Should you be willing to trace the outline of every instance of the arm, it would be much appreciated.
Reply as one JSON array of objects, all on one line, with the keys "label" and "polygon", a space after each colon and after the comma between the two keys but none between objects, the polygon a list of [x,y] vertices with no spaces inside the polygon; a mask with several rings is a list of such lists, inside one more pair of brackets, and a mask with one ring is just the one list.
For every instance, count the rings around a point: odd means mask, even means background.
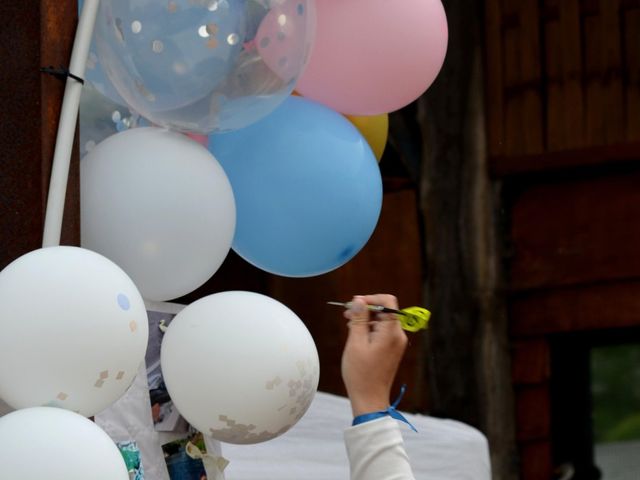
[{"label": "arm", "polygon": [[[372,320],[365,304],[376,304],[398,309],[397,300],[391,295],[372,295],[361,297],[354,297],[351,308],[344,313],[349,322],[349,332],[342,358],[342,375],[350,400],[354,417],[373,412],[385,410],[389,407],[390,391],[397,370],[407,344],[407,337],[394,315],[379,314]],[[389,417],[385,417],[359,424],[346,430],[345,439],[351,470],[351,480],[414,480],[397,421]]]}]

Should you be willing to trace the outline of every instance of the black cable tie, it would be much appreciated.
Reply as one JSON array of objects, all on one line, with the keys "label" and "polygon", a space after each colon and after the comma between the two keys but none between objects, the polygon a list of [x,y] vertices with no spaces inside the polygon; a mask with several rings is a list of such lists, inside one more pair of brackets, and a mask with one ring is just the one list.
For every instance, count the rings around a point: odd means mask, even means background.
[{"label": "black cable tie", "polygon": [[85,81],[81,78],[73,74],[66,68],[62,67],[56,68],[52,66],[42,67],[41,66],[40,71],[53,76],[60,79],[65,80],[68,78],[71,78],[75,80],[84,85]]}]

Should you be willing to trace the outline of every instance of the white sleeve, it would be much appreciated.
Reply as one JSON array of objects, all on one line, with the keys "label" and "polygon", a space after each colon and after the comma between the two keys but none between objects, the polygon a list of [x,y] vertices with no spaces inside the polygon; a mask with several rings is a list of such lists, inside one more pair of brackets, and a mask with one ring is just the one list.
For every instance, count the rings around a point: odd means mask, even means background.
[{"label": "white sleeve", "polygon": [[415,480],[412,471],[405,449],[402,436],[397,421],[390,417],[383,417],[347,429],[344,434],[347,452],[350,464],[351,480]]}]

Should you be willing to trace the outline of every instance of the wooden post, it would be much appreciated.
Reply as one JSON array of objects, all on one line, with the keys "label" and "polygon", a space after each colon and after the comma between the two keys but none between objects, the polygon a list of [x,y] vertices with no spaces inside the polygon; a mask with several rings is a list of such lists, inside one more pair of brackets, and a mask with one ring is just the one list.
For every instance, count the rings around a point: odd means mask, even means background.
[{"label": "wooden post", "polygon": [[[26,2],[3,2],[0,8],[3,24],[0,34],[1,85],[0,104],[3,108],[3,119],[0,125],[0,269],[22,254],[41,247],[44,215],[58,120],[65,82],[40,72],[40,67],[68,65],[77,20],[75,0],[33,0]],[[79,241],[79,192],[78,159],[76,150],[69,180],[62,240],[63,244],[77,245]]]},{"label": "wooden post", "polygon": [[500,233],[497,224],[496,185],[491,184],[488,177],[484,112],[482,2],[467,2],[460,0],[445,0],[450,35],[448,52],[444,67],[435,83],[419,101],[421,126],[425,143],[421,187],[421,206],[425,223],[427,279],[424,302],[431,307],[434,315],[428,333],[427,366],[428,373],[430,414],[462,420],[478,427],[487,435],[490,443],[494,479],[515,479],[518,475],[516,455],[513,397],[505,304],[501,287]]}]

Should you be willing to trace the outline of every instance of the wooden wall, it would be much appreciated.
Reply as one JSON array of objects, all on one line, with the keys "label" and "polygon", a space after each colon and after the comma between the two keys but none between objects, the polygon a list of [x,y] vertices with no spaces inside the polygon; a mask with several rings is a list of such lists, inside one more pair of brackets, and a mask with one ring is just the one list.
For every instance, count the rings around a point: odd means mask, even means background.
[{"label": "wooden wall", "polygon": [[489,126],[489,154],[494,157],[515,157],[604,145],[614,145],[640,141],[640,6],[639,0],[486,0],[487,117]]},{"label": "wooden wall", "polygon": [[[37,2],[2,2],[0,9],[3,26],[0,32],[0,57],[3,66],[0,70],[2,117],[0,130],[0,269],[18,257],[41,246],[46,201],[56,133],[65,82],[40,72],[40,66],[67,64],[75,31],[75,0],[42,0]],[[79,245],[79,177],[77,149],[70,171],[62,241],[66,245]]]},{"label": "wooden wall", "polygon": [[503,201],[507,255],[509,320],[512,349],[512,375],[516,398],[517,441],[519,445],[521,478],[527,480],[552,478],[553,463],[551,382],[554,372],[550,343],[559,333],[596,331],[640,325],[640,256],[636,247],[639,241],[640,182],[640,0],[486,0],[486,47],[485,51],[488,145],[491,173],[504,190]]}]

